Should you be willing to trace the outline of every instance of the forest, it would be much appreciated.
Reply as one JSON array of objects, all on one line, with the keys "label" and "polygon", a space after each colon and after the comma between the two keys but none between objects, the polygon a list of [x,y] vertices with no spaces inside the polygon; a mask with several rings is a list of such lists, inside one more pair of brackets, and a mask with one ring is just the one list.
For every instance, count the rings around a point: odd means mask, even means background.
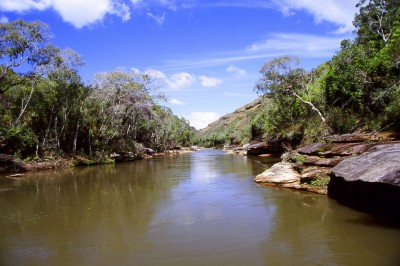
[{"label": "forest", "polygon": [[371,132],[392,131],[399,132],[400,126],[400,2],[396,0],[360,0],[357,6],[359,11],[354,18],[354,39],[342,40],[340,49],[330,60],[309,71],[301,68],[299,58],[292,56],[284,56],[270,60],[264,64],[260,71],[261,78],[256,82],[255,91],[261,95],[264,104],[254,112],[248,114],[251,126],[242,129],[232,130],[228,127],[202,135],[198,141],[205,144],[216,143],[228,143],[232,139],[237,139],[244,142],[262,138],[284,139],[297,143],[304,141],[314,141],[331,134],[341,134],[359,132]]},{"label": "forest", "polygon": [[91,81],[83,81],[78,71],[85,66],[79,54],[70,49],[61,50],[51,44],[51,34],[47,25],[39,21],[31,22],[18,20],[12,22],[0,24],[0,93],[0,153],[10,154],[21,159],[34,159],[50,154],[62,156],[77,153],[101,158],[111,151],[139,151],[146,147],[159,151],[182,145],[189,145],[194,132],[187,121],[174,115],[170,109],[161,105],[167,97],[159,92],[159,82],[149,75],[120,71],[97,73]]}]

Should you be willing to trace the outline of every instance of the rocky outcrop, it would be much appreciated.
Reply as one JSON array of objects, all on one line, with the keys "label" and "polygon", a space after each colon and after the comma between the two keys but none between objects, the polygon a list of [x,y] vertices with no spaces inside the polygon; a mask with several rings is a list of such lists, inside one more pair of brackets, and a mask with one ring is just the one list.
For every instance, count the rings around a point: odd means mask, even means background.
[{"label": "rocky outcrop", "polygon": [[333,168],[328,190],[331,197],[338,200],[341,203],[366,212],[400,222],[400,143],[389,143],[385,144],[375,145],[359,156],[347,158]]},{"label": "rocky outcrop", "polygon": [[356,157],[352,157],[345,160],[332,169],[332,177],[339,177],[348,182],[358,181],[374,183],[382,183],[396,186],[400,186],[400,143],[396,143],[392,144],[387,144],[377,145],[371,148],[368,152]]},{"label": "rocky outcrop", "polygon": [[[393,142],[396,135],[391,133],[381,133],[377,134],[350,134],[338,136],[331,136],[326,139],[330,142],[320,142],[301,146],[297,150],[287,153],[282,156],[283,161],[289,164],[292,169],[300,175],[299,181],[286,183],[276,182],[276,184],[286,187],[291,188],[310,191],[324,194],[328,194],[328,184],[330,181],[332,173],[332,169],[339,169],[337,165],[342,165],[342,162],[356,158],[360,155],[369,152],[380,149],[380,147],[386,143],[393,143],[390,145],[398,145]],[[360,171],[371,171],[371,169],[364,168],[364,162],[357,166]],[[270,181],[258,180],[256,177],[256,182],[261,183],[265,182],[274,183]],[[349,172],[354,172],[354,176],[358,176],[360,172],[349,170]],[[274,175],[282,175],[278,171],[274,171]],[[381,169],[376,171],[386,171],[390,169]],[[274,180],[272,177],[268,180]],[[389,174],[391,177],[393,174]]]}]

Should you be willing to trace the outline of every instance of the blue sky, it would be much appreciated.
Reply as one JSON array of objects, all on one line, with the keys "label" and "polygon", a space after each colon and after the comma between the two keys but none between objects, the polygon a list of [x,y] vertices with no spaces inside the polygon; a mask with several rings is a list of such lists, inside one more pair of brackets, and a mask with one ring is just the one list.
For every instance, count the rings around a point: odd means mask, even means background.
[{"label": "blue sky", "polygon": [[48,24],[54,36],[52,43],[61,48],[71,48],[81,55],[86,64],[81,73],[85,80],[90,80],[95,73],[120,69],[151,74],[159,79],[160,91],[168,95],[168,101],[162,104],[171,108],[176,115],[185,117],[198,129],[257,98],[254,88],[255,83],[260,77],[259,70],[264,63],[274,57],[285,55],[293,55],[301,58],[303,67],[310,69],[327,60],[339,49],[340,41],[346,38],[352,38],[352,21],[356,12],[357,0],[263,0],[250,0],[244,1],[230,0],[84,0],[0,0],[0,22],[6,22],[21,18],[28,21],[40,20]]}]

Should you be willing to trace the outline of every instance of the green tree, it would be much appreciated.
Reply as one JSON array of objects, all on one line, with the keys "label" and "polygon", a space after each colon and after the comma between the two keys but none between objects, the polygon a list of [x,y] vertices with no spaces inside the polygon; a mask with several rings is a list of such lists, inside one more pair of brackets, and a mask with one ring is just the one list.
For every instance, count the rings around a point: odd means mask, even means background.
[{"label": "green tree", "polygon": [[[32,66],[34,69],[39,67],[48,65],[59,51],[49,43],[50,37],[51,35],[46,24],[38,21],[34,22],[26,22],[22,20],[17,20],[9,23],[0,23],[0,58],[2,61],[0,65],[0,80],[4,78],[4,77],[10,69],[15,69],[26,63]],[[3,88],[0,93],[4,93]]]},{"label": "green tree", "polygon": [[287,56],[277,58],[273,59],[264,64],[261,70],[262,78],[256,85],[256,89],[260,92],[275,95],[279,98],[285,97],[288,95],[292,96],[309,107],[315,112],[316,112],[322,121],[325,122],[325,118],[321,111],[316,107],[312,101],[313,96],[309,86],[312,81],[312,73],[307,73],[304,69],[297,67],[300,61],[297,57]]}]

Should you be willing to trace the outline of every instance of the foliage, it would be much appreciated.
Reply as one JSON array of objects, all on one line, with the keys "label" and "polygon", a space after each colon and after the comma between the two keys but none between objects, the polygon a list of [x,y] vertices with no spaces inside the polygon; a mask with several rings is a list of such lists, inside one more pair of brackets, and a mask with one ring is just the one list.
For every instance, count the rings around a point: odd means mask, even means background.
[{"label": "foliage", "polygon": [[34,154],[38,140],[37,136],[32,132],[31,128],[24,126],[19,125],[9,128],[0,128],[0,132],[4,139],[3,139],[1,147],[3,152],[8,154],[12,154],[19,158],[23,155],[28,154]]},{"label": "foliage", "polygon": [[260,131],[261,127],[266,131],[265,135],[291,139],[300,138],[315,140],[329,133],[339,134],[360,131],[366,131],[373,132],[390,129],[399,129],[398,123],[399,119],[400,55],[400,2],[395,0],[360,0],[357,6],[360,10],[354,20],[356,39],[342,41],[340,49],[333,58],[316,69],[308,72],[298,67],[299,59],[289,56],[285,56],[273,59],[264,64],[260,71],[261,77],[256,86],[256,91],[270,97],[273,102],[273,106],[263,114],[257,115],[260,119],[256,119],[255,130]]},{"label": "foliage", "polygon": [[[47,26],[41,22],[28,23],[21,20],[8,23],[0,23],[0,57],[2,64],[0,68],[0,151],[23,157],[41,156],[49,152],[64,153],[80,153],[92,155],[96,162],[107,159],[106,152],[117,151],[134,151],[144,145],[158,150],[162,150],[180,145],[190,145],[194,132],[187,121],[177,117],[168,109],[159,105],[157,101],[164,100],[164,96],[158,92],[157,81],[146,75],[117,71],[98,73],[88,86],[83,83],[79,71],[84,64],[79,55],[71,49],[61,50],[50,43],[50,33]],[[21,70],[28,70],[24,73],[17,74]]]},{"label": "foliage", "polygon": [[320,177],[315,179],[311,181],[310,182],[309,184],[313,185],[313,186],[325,188],[328,187],[329,181],[330,181],[330,177],[328,176],[323,176],[325,177]]},{"label": "foliage", "polygon": [[[0,23],[0,41],[1,45],[0,50],[0,58],[6,63],[0,66],[0,79],[4,78],[8,71],[16,68],[26,63],[36,68],[48,65],[55,57],[59,49],[48,43],[50,37],[50,33],[46,24],[38,21],[30,23],[22,20],[17,20],[9,23]],[[2,94],[5,91],[1,90]]]}]

